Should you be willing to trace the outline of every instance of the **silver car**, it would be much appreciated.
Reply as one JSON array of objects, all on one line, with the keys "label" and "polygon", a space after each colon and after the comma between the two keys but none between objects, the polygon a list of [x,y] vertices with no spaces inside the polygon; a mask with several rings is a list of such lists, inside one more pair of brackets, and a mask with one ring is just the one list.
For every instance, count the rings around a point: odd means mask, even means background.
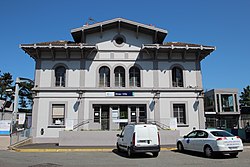
[{"label": "silver car", "polygon": [[191,132],[183,137],[177,140],[177,150],[181,152],[185,150],[197,151],[198,152],[203,152],[206,157],[211,157],[215,155],[217,153],[226,154],[230,154],[231,157],[235,157],[239,154],[238,153],[243,151],[243,146],[242,141],[239,136],[235,136],[227,131],[215,129],[199,129],[201,130],[196,130]]}]

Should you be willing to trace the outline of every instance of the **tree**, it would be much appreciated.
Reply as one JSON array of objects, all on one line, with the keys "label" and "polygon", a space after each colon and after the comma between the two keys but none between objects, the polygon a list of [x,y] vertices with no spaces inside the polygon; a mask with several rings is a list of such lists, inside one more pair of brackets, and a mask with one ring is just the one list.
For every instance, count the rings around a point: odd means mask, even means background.
[{"label": "tree", "polygon": [[243,92],[241,92],[240,99],[239,101],[241,106],[250,106],[250,86],[249,85],[245,88],[243,88]]},{"label": "tree", "polygon": [[11,92],[6,92],[6,89],[10,89],[14,87],[12,86],[13,82],[12,75],[9,73],[4,73],[0,75],[0,99],[5,99],[6,101],[7,97],[11,97]]},{"label": "tree", "polygon": [[24,109],[31,108],[33,103],[32,90],[32,89],[34,86],[34,84],[30,82],[26,81],[28,82],[21,82],[19,85],[20,88],[19,93],[19,99],[20,97],[19,102],[20,108]]}]

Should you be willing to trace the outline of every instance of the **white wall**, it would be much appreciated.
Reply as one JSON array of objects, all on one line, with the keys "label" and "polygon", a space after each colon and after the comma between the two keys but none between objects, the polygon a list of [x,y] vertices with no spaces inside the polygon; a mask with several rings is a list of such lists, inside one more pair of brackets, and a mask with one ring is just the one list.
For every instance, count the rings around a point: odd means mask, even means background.
[{"label": "white wall", "polygon": [[98,48],[98,49],[103,50],[138,50],[142,45],[143,44],[148,44],[152,43],[152,37],[149,35],[147,35],[139,33],[138,38],[136,38],[136,33],[133,31],[128,30],[121,28],[121,32],[119,33],[124,36],[125,36],[126,40],[126,44],[122,47],[116,47],[113,43],[113,38],[118,34],[118,30],[116,29],[112,29],[105,31],[101,34],[102,33],[96,33],[90,34],[87,36],[86,37],[86,43],[93,44],[97,44]]},{"label": "white wall", "polygon": [[[51,104],[54,103],[56,104],[65,103],[66,101],[65,110],[66,119],[69,119],[77,121],[78,119],[78,111],[75,111],[74,108],[75,103],[76,105],[77,99],[77,95],[72,93],[67,94],[57,93],[58,94],[50,93],[44,93],[40,95],[39,104],[40,107],[39,108],[37,112],[37,118],[38,116],[37,125],[37,132],[36,137],[58,137],[59,135],[59,131],[64,130],[64,128],[48,128],[48,126],[52,124],[50,124],[51,120],[51,113],[50,113],[52,108]],[[40,131],[42,127],[44,130],[44,135],[42,135],[41,136]],[[69,97],[73,97],[71,98],[59,98],[64,96]],[[46,98],[46,97],[50,97],[51,98]]]},{"label": "white wall", "polygon": [[59,64],[64,64],[69,68],[66,70],[67,86],[70,87],[79,87],[80,85],[80,61],[53,61],[45,60],[41,62],[41,69],[37,69],[37,72],[40,73],[40,78],[37,78],[36,76],[36,80],[40,80],[39,87],[49,87],[54,86],[54,83],[52,83],[54,79],[54,67]]}]

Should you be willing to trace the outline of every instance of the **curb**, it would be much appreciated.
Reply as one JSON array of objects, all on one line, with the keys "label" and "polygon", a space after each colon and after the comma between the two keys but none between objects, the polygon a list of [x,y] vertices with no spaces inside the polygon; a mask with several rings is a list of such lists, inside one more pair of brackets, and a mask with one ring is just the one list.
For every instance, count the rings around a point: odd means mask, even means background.
[{"label": "curb", "polygon": [[[23,149],[13,148],[12,151],[19,152],[27,152],[25,153],[32,152],[111,152],[115,149],[113,148],[74,148],[72,149],[68,148],[70,149],[64,148],[66,149],[62,148],[57,149],[50,148],[46,148],[42,149],[38,148],[34,149]],[[176,148],[161,148],[161,151],[167,151],[176,150]]]}]

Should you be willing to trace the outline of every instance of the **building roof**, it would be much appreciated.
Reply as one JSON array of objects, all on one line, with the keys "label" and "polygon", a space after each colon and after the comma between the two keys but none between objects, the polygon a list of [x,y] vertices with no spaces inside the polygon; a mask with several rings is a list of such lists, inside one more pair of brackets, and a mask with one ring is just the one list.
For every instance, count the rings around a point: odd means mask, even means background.
[{"label": "building roof", "polygon": [[167,43],[159,44],[146,44],[142,46],[145,48],[154,48],[161,49],[159,48],[165,49],[163,48],[168,49],[186,49],[186,50],[190,49],[209,50],[213,50],[217,49],[213,46],[208,46],[199,44],[195,44],[179,42],[165,42]]},{"label": "building roof", "polygon": [[163,41],[167,35],[167,31],[163,29],[148,25],[143,24],[129,20],[121,18],[116,18],[109,20],[105,21],[96,23],[89,25],[85,25],[79,28],[72,29],[71,33],[75,41],[60,40],[48,42],[43,42],[31,44],[21,44],[20,47],[33,58],[36,59],[40,57],[39,55],[41,51],[49,51],[55,58],[55,51],[65,51],[68,56],[70,55],[69,51],[81,51],[82,55],[84,51],[89,50],[98,50],[97,45],[93,44],[86,44],[86,35],[93,33],[98,33],[102,34],[105,30],[116,29],[119,33],[121,28],[123,28],[134,31],[138,37],[138,33],[143,33],[152,36],[153,43],[147,44],[142,44],[141,50],[158,50],[170,52],[173,50],[177,52],[183,52],[183,56],[184,55],[189,52],[196,52],[200,55],[199,58],[201,60],[203,59],[217,48],[216,47],[197,44],[186,43],[182,42],[169,42],[163,43]]},{"label": "building roof", "polygon": [[71,41],[61,40],[59,41],[53,41],[47,42],[43,42],[32,44],[22,44],[21,43],[20,48],[27,48],[31,47],[38,48],[42,48],[46,47],[46,48],[50,47],[61,48],[74,47],[78,47],[93,48],[96,46],[94,45],[83,43],[76,43]]},{"label": "building roof", "polygon": [[202,45],[198,44],[185,43],[181,42],[166,42],[168,43],[160,44],[146,44],[142,46],[142,49],[151,50],[173,50],[179,52],[177,51],[181,51],[185,53],[189,52],[195,52],[199,53],[200,57],[199,59],[201,60],[203,59],[216,49],[215,47],[211,46]]},{"label": "building roof", "polygon": [[[20,47],[21,48],[26,52],[33,58],[36,59],[38,54],[39,54],[38,49],[39,51],[44,50],[49,50],[62,49],[66,50],[68,49],[73,50],[71,49],[78,50],[87,50],[94,49],[98,50],[97,46],[95,45],[83,43],[78,43],[71,41],[64,40],[61,40],[57,41],[43,42],[31,44],[21,44]],[[200,51],[201,59],[201,60],[205,58],[208,55],[216,49],[214,48],[216,47],[197,44],[186,43],[180,42],[166,42],[168,43],[160,44],[143,44],[141,48],[143,51],[143,49],[156,50],[154,49],[161,50],[179,50]]]},{"label": "building roof", "polygon": [[35,59],[39,58],[40,51],[44,50],[51,51],[52,54],[54,54],[54,51],[57,50],[63,50],[67,52],[69,50],[67,49],[79,51],[87,50],[91,50],[96,49],[96,45],[94,45],[83,43],[76,43],[71,41],[67,41],[62,40],[58,41],[44,42],[32,44],[21,44],[20,47],[21,48],[27,53],[34,59],[37,60]]},{"label": "building roof", "polygon": [[177,47],[177,46],[184,47],[188,46],[189,47],[201,47],[199,46],[207,47],[211,47],[215,48],[212,46],[207,46],[199,44],[195,44],[180,42],[167,42],[162,45],[167,46],[172,46],[173,45]]},{"label": "building roof", "polygon": [[77,28],[71,30],[71,33],[76,43],[77,42],[85,42],[85,36],[88,34],[99,32],[101,33],[107,29],[116,28],[120,31],[120,28],[124,28],[132,30],[138,33],[140,32],[152,35],[155,39],[155,43],[159,43],[159,44],[163,42],[167,34],[167,30],[162,29],[151,25],[148,25],[136,22],[122,18],[115,18],[113,19],[101,22],[96,23],[89,25],[88,24],[81,27]]}]

